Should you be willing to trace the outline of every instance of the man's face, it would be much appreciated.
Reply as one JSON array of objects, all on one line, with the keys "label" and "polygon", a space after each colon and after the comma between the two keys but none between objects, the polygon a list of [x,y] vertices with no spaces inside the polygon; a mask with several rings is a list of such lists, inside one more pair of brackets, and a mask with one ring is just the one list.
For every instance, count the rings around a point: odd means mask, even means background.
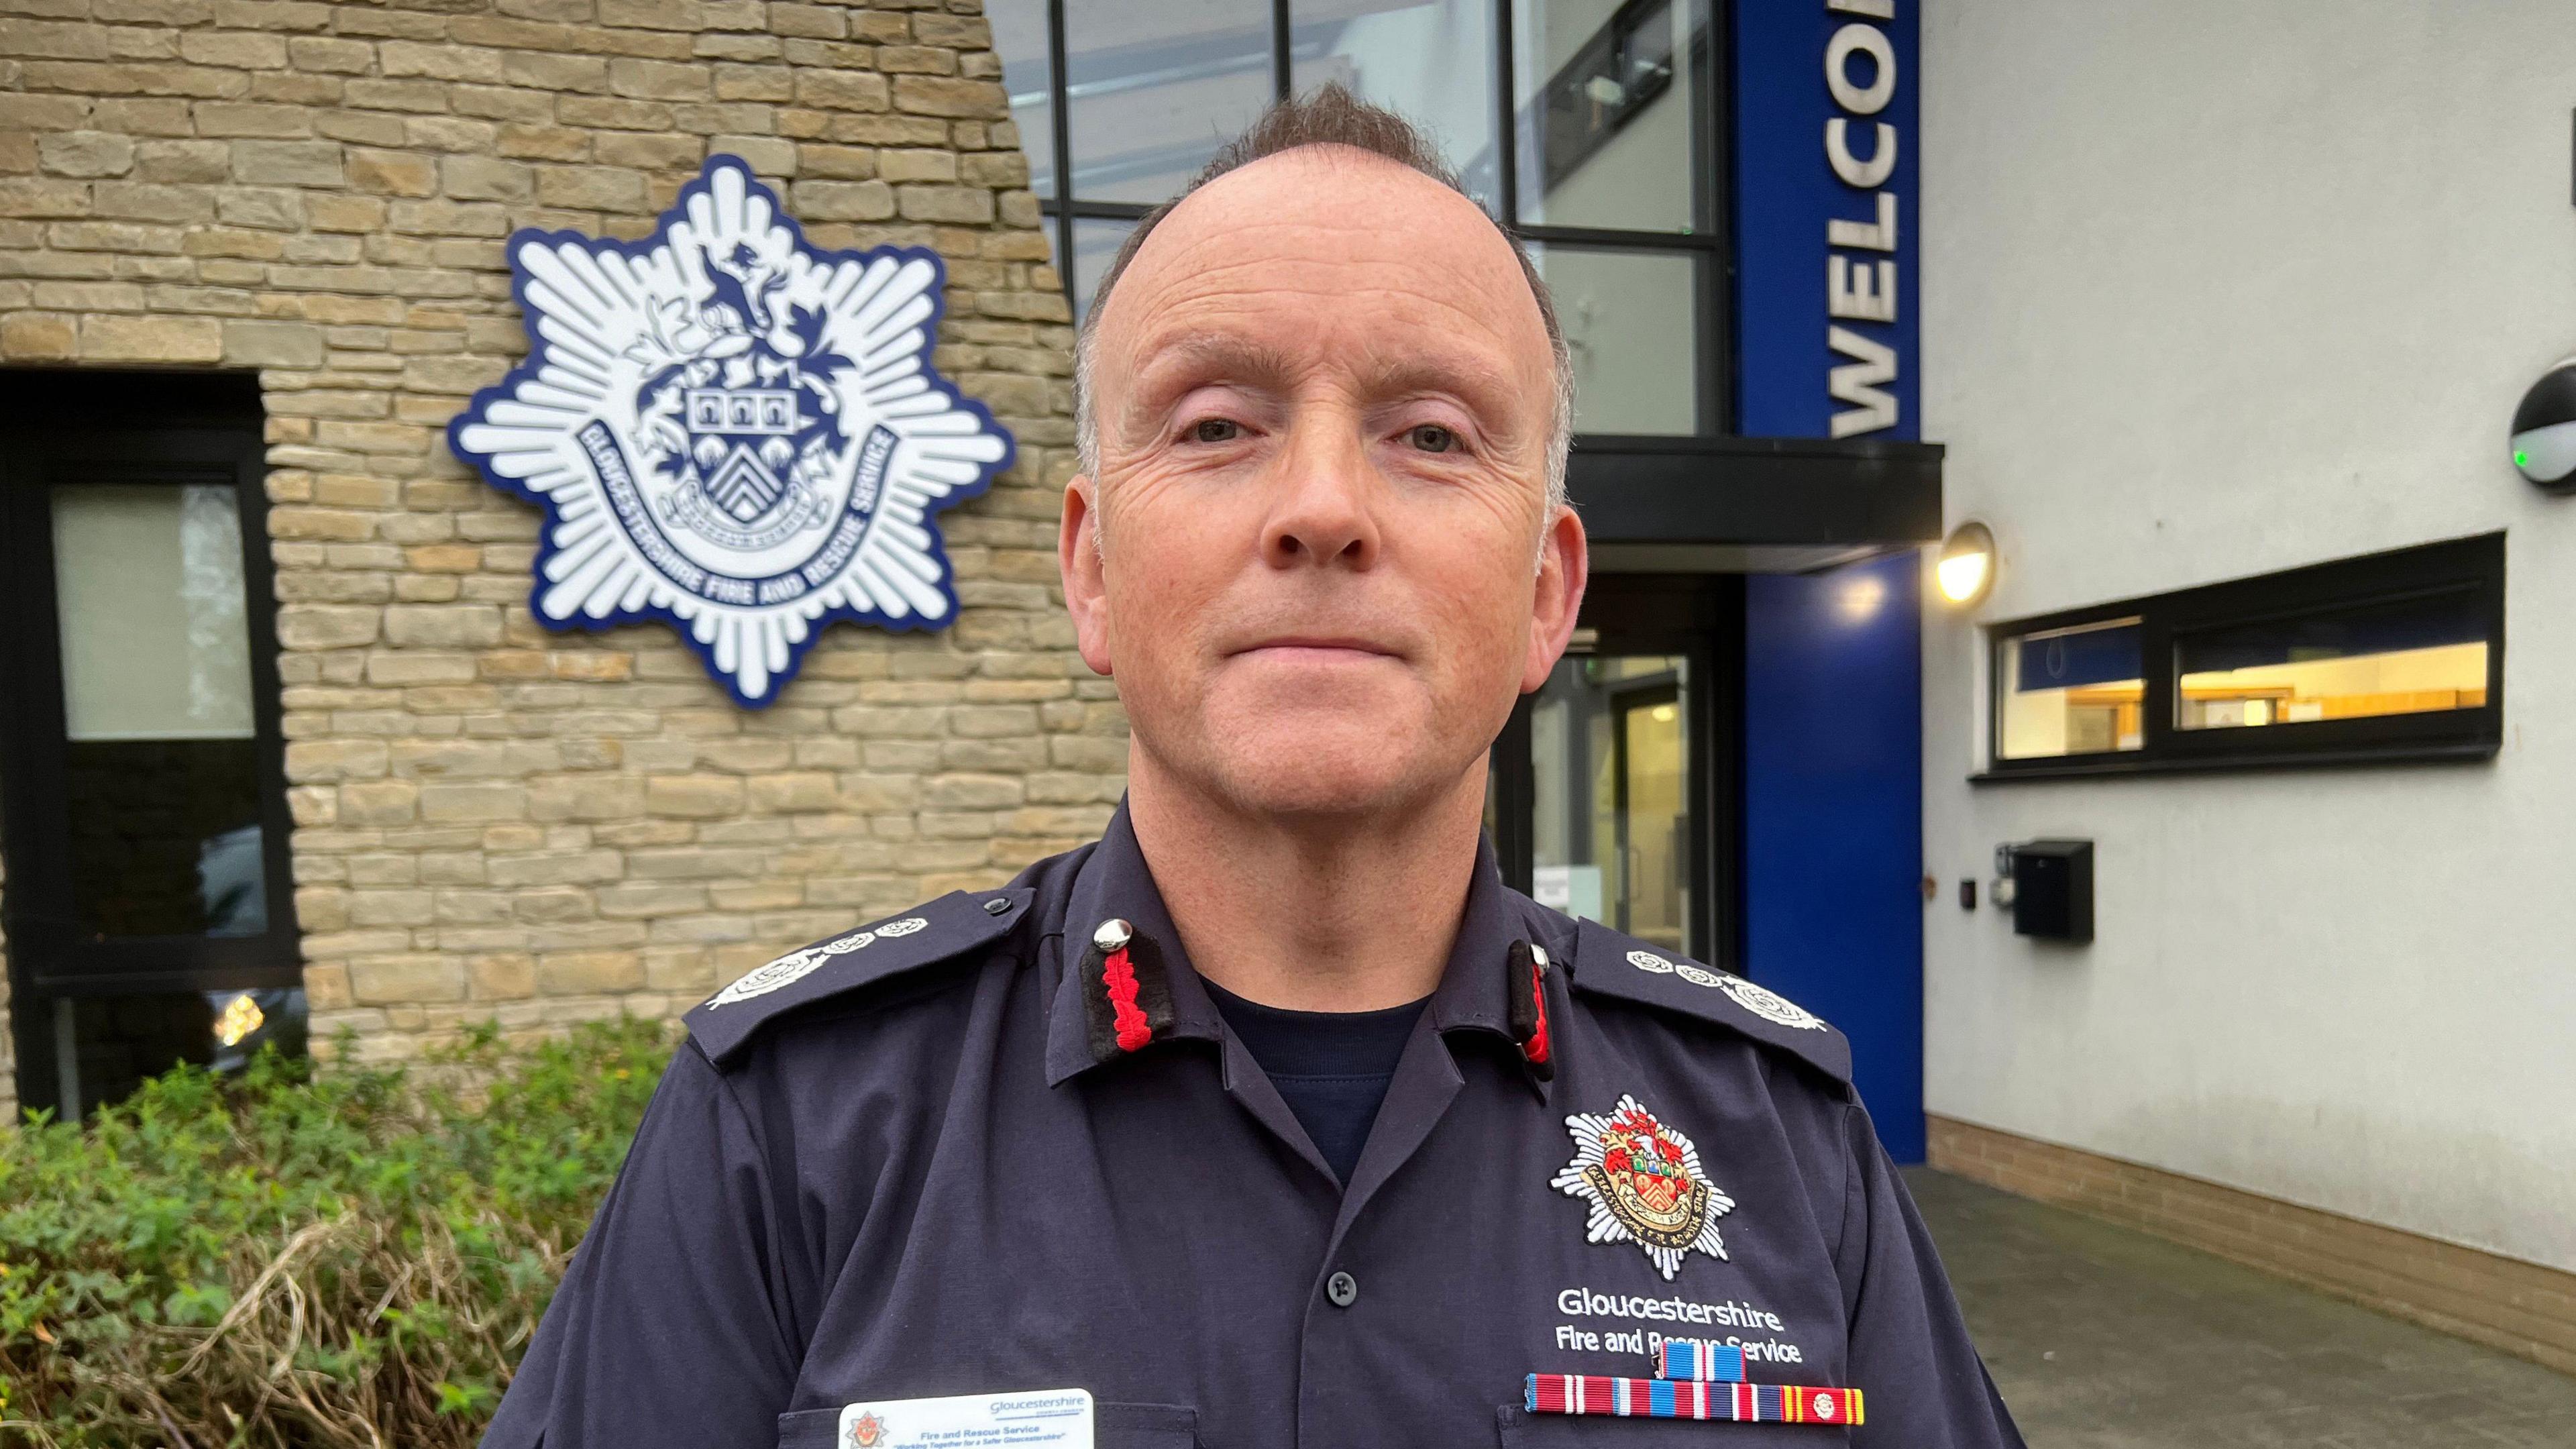
[{"label": "man's face", "polygon": [[1348,148],[1306,147],[1268,158],[1213,182],[1173,211],[1142,245],[1099,318],[1093,374],[1099,474],[1069,487],[1059,551],[1084,659],[1117,681],[1144,763],[1236,808],[1268,815],[1345,815],[1418,803],[1481,784],[1481,759],[1518,695],[1541,684],[1569,636],[1585,573],[1583,535],[1571,512],[1548,506],[1545,479],[1554,385],[1544,323],[1509,245],[1471,202],[1409,169]]}]

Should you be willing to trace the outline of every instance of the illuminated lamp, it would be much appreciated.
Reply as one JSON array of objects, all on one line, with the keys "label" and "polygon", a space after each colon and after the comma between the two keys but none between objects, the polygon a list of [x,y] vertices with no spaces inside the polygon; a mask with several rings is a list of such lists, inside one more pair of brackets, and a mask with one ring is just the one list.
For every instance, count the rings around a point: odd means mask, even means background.
[{"label": "illuminated lamp", "polygon": [[1996,546],[1991,530],[1981,522],[1967,521],[1954,528],[1942,546],[1935,568],[1938,590],[1947,601],[1962,608],[1971,607],[1983,600],[1991,590],[1995,574]]}]

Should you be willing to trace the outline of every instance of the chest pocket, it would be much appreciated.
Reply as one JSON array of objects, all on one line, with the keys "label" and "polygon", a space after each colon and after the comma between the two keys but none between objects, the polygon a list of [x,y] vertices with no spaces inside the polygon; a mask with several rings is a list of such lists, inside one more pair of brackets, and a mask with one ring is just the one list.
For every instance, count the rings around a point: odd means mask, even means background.
[{"label": "chest pocket", "polygon": [[[1094,1449],[1195,1449],[1198,1444],[1194,1407],[1100,1402],[1094,1408]],[[835,1408],[792,1412],[778,1416],[778,1449],[852,1449],[835,1443],[841,1410]]]},{"label": "chest pocket", "polygon": [[1673,1449],[1689,1446],[1766,1445],[1773,1449],[1785,1449],[1780,1429],[1794,1426],[1794,1443],[1807,1449],[1850,1443],[1848,1430],[1837,1426],[1761,1424],[1596,1415],[1530,1414],[1518,1405],[1504,1405],[1496,1411],[1500,1449]]}]

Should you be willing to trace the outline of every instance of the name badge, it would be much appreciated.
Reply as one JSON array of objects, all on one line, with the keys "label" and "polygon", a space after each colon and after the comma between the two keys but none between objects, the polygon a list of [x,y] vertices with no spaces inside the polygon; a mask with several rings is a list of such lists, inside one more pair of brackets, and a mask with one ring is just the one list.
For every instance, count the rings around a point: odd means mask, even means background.
[{"label": "name badge", "polygon": [[1091,1393],[1080,1388],[909,1399],[847,1404],[841,1412],[835,1443],[837,1449],[980,1449],[984,1446],[1046,1446],[1050,1449],[1092,1449],[1094,1413]]}]

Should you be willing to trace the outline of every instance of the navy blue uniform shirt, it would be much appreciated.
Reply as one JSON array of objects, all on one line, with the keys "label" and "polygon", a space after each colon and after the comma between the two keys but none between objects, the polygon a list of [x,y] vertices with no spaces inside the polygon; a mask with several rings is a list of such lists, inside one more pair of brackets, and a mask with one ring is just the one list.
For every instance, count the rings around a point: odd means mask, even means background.
[{"label": "navy blue uniform shirt", "polygon": [[1211,982],[1201,981],[1228,1030],[1242,1041],[1340,1181],[1349,1181],[1407,1043],[1428,999],[1389,1009],[1354,1012],[1319,1012],[1276,1008],[1233,995]]},{"label": "navy blue uniform shirt", "polygon": [[[484,1441],[495,1449],[832,1445],[844,1403],[1060,1387],[1090,1391],[1102,1447],[1854,1445],[1931,1449],[2021,1445],[1970,1343],[1926,1233],[1852,1089],[1841,1035],[1780,997],[1509,891],[1483,853],[1442,981],[1415,1024],[1346,1189],[1188,966],[1122,809],[1101,842],[1036,865],[1004,891],[953,895],[758,968],[696,1009],[623,1169],[577,1254]],[[1529,1372],[1648,1376],[1647,1346],[1667,1335],[1741,1344],[1752,1381],[1858,1388],[1866,1414],[1859,1428],[1529,1415],[1522,1405]]]}]

